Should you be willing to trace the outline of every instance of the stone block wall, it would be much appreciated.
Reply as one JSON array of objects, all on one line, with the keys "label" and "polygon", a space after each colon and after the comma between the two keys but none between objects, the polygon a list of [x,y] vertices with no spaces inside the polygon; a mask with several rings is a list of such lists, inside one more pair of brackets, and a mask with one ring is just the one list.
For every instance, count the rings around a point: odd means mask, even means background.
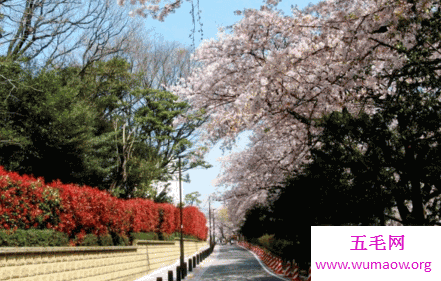
[{"label": "stone block wall", "polygon": [[[32,281],[80,280],[84,281],[105,280],[133,281],[159,268],[173,264],[179,259],[180,250],[179,245],[179,240],[171,241],[135,241],[133,246],[93,247],[21,247],[17,248],[9,247],[0,248],[0,280]],[[184,256],[191,256],[200,250],[209,246],[205,241],[200,242],[184,240]]]}]

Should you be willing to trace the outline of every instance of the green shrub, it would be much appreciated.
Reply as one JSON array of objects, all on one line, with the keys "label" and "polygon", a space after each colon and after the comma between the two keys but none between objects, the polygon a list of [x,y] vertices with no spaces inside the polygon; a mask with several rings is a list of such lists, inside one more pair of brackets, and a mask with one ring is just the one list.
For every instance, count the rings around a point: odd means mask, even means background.
[{"label": "green shrub", "polygon": [[124,235],[122,236],[118,235],[118,244],[115,245],[118,246],[127,246],[131,245],[129,237],[128,237]]},{"label": "green shrub", "polygon": [[284,254],[292,252],[294,247],[294,242],[282,239],[275,239],[272,245],[272,247],[276,252]]},{"label": "green shrub", "polygon": [[9,247],[26,247],[27,245],[27,236],[26,231],[21,229],[17,229],[14,233],[9,234],[7,237],[7,242]]},{"label": "green shrub", "polygon": [[[175,232],[171,234],[169,234],[163,233],[164,239],[166,241],[174,241],[176,239],[180,239],[180,234],[179,232]],[[190,235],[187,235],[183,234],[183,238],[189,239],[193,239],[200,240],[195,237]]]},{"label": "green shrub", "polygon": [[7,241],[8,241],[6,231],[4,230],[0,230],[0,247],[4,247],[8,246]]},{"label": "green shrub", "polygon": [[57,231],[53,231],[50,237],[48,246],[52,247],[53,246],[69,246],[69,238],[67,234],[62,232]]},{"label": "green shrub", "polygon": [[110,232],[110,233],[113,243],[114,246],[127,246],[131,244],[129,238],[127,236],[118,234],[114,232]]},{"label": "green shrub", "polygon": [[174,240],[174,238],[173,234],[162,233],[162,237],[164,241],[170,241]]},{"label": "green shrub", "polygon": [[50,229],[46,229],[42,230],[38,229],[31,229],[25,230],[21,229],[17,229],[14,233],[9,233],[4,230],[0,230],[0,247],[43,247],[64,246],[68,246],[68,238],[67,234],[63,233]]},{"label": "green shrub", "polygon": [[252,244],[258,245],[262,247],[273,254],[288,260],[293,259],[299,260],[298,255],[292,253],[299,253],[300,251],[298,247],[298,244],[293,241],[282,239],[275,237],[275,235],[270,235],[266,234],[256,239],[257,238],[253,238],[248,241]]},{"label": "green shrub", "polygon": [[[188,239],[196,240],[197,241],[202,241],[199,239],[195,236],[191,235],[183,234],[183,238]],[[180,232],[176,232],[172,234],[171,233],[170,240],[180,239]],[[171,238],[172,237],[174,238]]]},{"label": "green shrub", "polygon": [[110,234],[108,234],[106,235],[100,236],[99,239],[99,245],[104,246],[112,246],[114,245],[112,237]]},{"label": "green shrub", "polygon": [[43,246],[47,246],[49,243],[48,239],[51,238],[47,235],[48,231],[43,230],[29,229],[27,232],[27,246],[31,245],[34,246],[38,246],[42,247]]},{"label": "green shrub", "polygon": [[252,244],[256,245],[260,245],[259,242],[258,238],[251,238],[249,242]]},{"label": "green shrub", "polygon": [[86,234],[83,241],[81,242],[79,246],[99,246],[98,237],[96,235],[92,234]]},{"label": "green shrub", "polygon": [[143,233],[145,232],[131,232],[130,235],[130,240],[132,243],[135,239],[138,240],[159,240],[158,235],[157,233],[153,232]]},{"label": "green shrub", "polygon": [[[180,234],[181,233],[177,232],[170,234],[165,233],[147,232],[149,233],[142,232],[138,232],[136,233],[132,232],[128,235],[130,235],[130,241],[132,242],[135,240],[156,240],[169,241],[173,241],[176,239],[180,239]],[[191,235],[187,235],[183,234],[183,238],[195,240],[200,240],[196,237]]]},{"label": "green shrub", "polygon": [[264,234],[264,235],[258,238],[258,244],[268,249],[272,249],[273,244],[274,240],[274,235]]},{"label": "green shrub", "polygon": [[201,240],[196,237],[197,236],[189,235],[184,235],[184,238],[189,239],[195,240],[198,241]]}]

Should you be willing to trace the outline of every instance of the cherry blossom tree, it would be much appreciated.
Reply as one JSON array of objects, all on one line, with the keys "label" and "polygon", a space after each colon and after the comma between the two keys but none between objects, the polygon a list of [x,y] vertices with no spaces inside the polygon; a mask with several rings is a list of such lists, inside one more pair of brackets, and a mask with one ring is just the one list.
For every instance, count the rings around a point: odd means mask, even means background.
[{"label": "cherry blossom tree", "polygon": [[[139,4],[141,4],[141,6],[134,10],[130,11],[129,15],[132,16],[138,15],[146,18],[149,13],[153,19],[157,19],[162,22],[166,16],[173,12],[181,6],[182,0],[176,0],[168,1],[161,9],[158,4],[165,1],[157,0],[139,0]],[[118,5],[123,6],[126,1],[124,0],[117,0]],[[138,1],[134,0],[130,0],[130,4],[135,5]]]},{"label": "cherry blossom tree", "polygon": [[83,59],[83,65],[89,65],[96,61],[101,60],[127,47],[127,41],[130,36],[141,28],[139,20],[127,19],[126,12],[107,0],[92,1],[84,2],[80,1],[50,0],[22,0],[18,1],[0,0],[0,48],[1,55],[14,61],[25,59],[36,64],[31,66],[50,68],[53,66],[60,67],[68,65],[77,57]]},{"label": "cherry blossom tree", "polygon": [[[428,51],[419,61],[417,65],[425,64],[429,72],[439,77],[439,38],[424,39],[427,23],[434,17],[439,18],[439,3],[435,1],[402,1],[371,0],[359,1],[338,0],[321,2],[302,11],[294,9],[291,17],[285,17],[270,5],[276,5],[278,1],[270,1],[259,10],[247,9],[243,11],[245,17],[232,27],[232,34],[220,33],[219,40],[205,40],[196,51],[194,58],[203,64],[193,75],[168,89],[191,103],[195,108],[204,109],[211,118],[205,125],[204,141],[213,144],[221,139],[228,148],[242,131],[250,130],[254,132],[249,149],[225,158],[224,173],[218,180],[218,185],[228,185],[233,188],[226,193],[224,198],[232,200],[238,222],[245,209],[265,194],[265,190],[280,183],[286,176],[301,172],[301,165],[309,162],[310,148],[321,145],[311,137],[319,132],[316,122],[323,116],[346,107],[355,118],[362,112],[375,114],[374,102],[397,94],[397,83],[423,81],[427,78],[419,72],[417,80],[404,73],[413,66],[410,60],[411,51],[422,46]],[[427,92],[433,90],[433,85],[421,84]]]},{"label": "cherry blossom tree", "polygon": [[[149,15],[154,19],[156,19],[162,22],[164,21],[165,17],[171,13],[173,13],[182,5],[182,0],[167,0],[163,7],[156,4],[164,3],[164,0],[130,0],[130,4],[135,5],[139,2],[140,6],[134,10],[130,11],[129,14],[132,18],[136,15],[141,16],[145,18]],[[190,12],[192,16],[193,28],[191,36],[193,40],[193,49],[194,47],[195,19],[195,4],[193,0],[185,0],[191,3],[192,8]],[[196,1],[197,8],[198,22],[201,28],[199,31],[201,32],[201,38],[203,37],[203,33],[200,13],[199,4],[199,0]],[[118,5],[123,6],[127,0],[117,0]]]},{"label": "cherry blossom tree", "polygon": [[215,220],[216,228],[215,233],[216,231],[219,235],[217,236],[223,239],[226,240],[232,239],[231,238],[238,229],[237,229],[229,218],[228,209],[224,207],[221,207],[213,212],[213,213]]}]

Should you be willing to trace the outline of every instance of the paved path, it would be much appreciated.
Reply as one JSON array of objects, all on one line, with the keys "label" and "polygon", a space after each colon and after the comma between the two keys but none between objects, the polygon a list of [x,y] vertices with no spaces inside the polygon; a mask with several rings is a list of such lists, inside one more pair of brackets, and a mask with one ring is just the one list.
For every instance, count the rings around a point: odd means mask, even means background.
[{"label": "paved path", "polygon": [[212,254],[196,267],[193,272],[189,272],[187,277],[183,280],[202,281],[277,281],[284,280],[288,281],[289,279],[277,276],[260,261],[258,260],[257,255],[248,250],[237,245],[216,245]]},{"label": "paved path", "polygon": [[[135,280],[136,281],[156,281],[158,276],[159,277],[163,277],[162,278],[163,281],[167,281],[168,279],[168,271],[173,271],[173,280],[176,280],[176,267],[180,264],[180,260],[178,258],[175,263],[171,265],[164,267],[158,269],[149,274]],[[194,256],[184,256],[184,261],[188,261],[189,258]],[[199,253],[208,248],[204,248],[197,252],[198,253]],[[204,262],[208,259],[206,259],[202,262]],[[186,279],[183,280],[187,280],[188,276]]]}]

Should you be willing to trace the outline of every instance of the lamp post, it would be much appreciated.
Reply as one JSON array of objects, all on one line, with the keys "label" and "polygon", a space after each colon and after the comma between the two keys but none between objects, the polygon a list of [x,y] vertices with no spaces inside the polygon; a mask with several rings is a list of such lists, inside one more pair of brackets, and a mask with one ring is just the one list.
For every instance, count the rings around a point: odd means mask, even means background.
[{"label": "lamp post", "polygon": [[179,187],[180,207],[180,266],[181,274],[180,272],[181,276],[184,271],[183,272],[184,260],[184,255],[183,236],[183,232],[182,234],[183,228],[183,218],[182,201],[182,197],[181,178],[181,156],[178,157],[179,161]]}]

